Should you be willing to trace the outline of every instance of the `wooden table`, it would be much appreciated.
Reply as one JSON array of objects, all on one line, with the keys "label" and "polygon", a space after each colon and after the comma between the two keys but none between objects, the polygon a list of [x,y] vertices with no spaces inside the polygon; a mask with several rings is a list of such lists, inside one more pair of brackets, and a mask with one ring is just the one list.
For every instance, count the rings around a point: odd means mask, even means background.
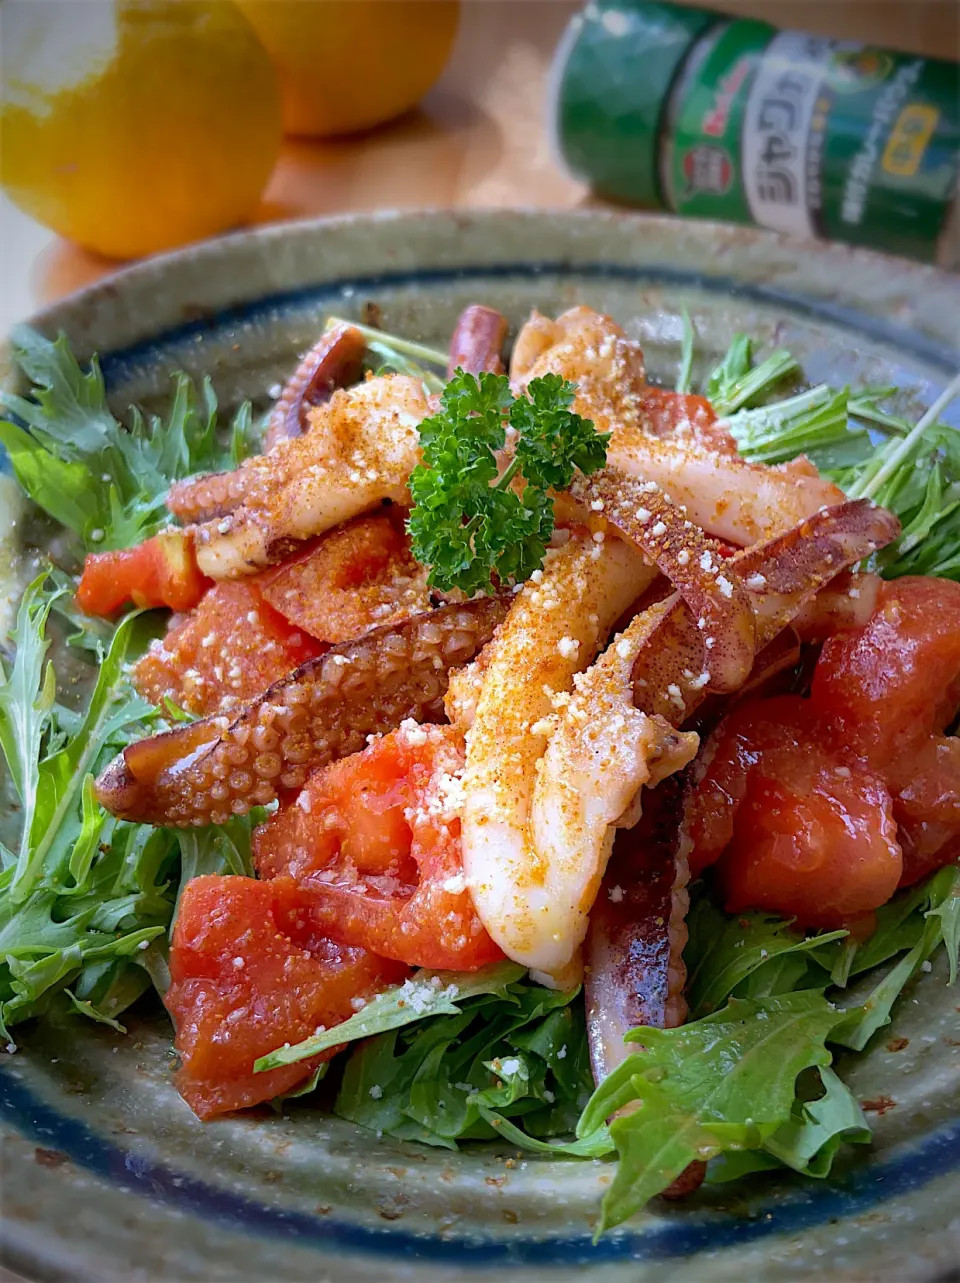
[{"label": "wooden table", "polygon": [[[261,221],[385,208],[524,205],[568,207],[591,203],[590,194],[557,167],[544,124],[544,85],[552,51],[578,0],[465,0],[463,20],[454,54],[442,80],[414,113],[364,136],[329,142],[287,141],[257,217]],[[960,7],[952,0],[719,0],[718,7],[790,26],[945,57],[960,58]],[[110,272],[116,265],[60,240],[6,204],[0,204],[0,333],[34,309]]]}]

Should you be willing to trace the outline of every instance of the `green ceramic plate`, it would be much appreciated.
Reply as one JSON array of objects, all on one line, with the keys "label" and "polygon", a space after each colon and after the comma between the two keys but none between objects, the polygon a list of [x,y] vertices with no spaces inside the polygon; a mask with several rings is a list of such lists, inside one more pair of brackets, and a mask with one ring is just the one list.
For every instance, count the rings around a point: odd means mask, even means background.
[{"label": "green ceramic plate", "polygon": [[[454,1155],[376,1138],[302,1105],[283,1117],[263,1113],[200,1125],[172,1089],[170,1027],[159,1013],[134,1019],[127,1039],[85,1023],[22,1029],[22,1048],[0,1064],[0,1104],[5,1140],[2,1190],[6,1262],[28,1277],[46,1280],[355,1283],[360,1280],[563,1280],[586,1268],[599,1283],[723,1280],[948,1280],[960,1259],[960,993],[937,967],[907,996],[878,1046],[844,1073],[862,1101],[885,1097],[896,1103],[875,1118],[876,1143],[825,1183],[768,1177],[659,1207],[593,1246],[591,1236],[599,1197],[611,1176],[608,1164],[522,1159],[491,1146]],[[610,311],[644,344],[653,376],[668,379],[676,372],[682,304],[696,321],[703,363],[721,353],[737,328],[792,349],[810,378],[900,385],[908,410],[927,405],[960,365],[960,284],[936,271],[841,248],[804,246],[745,230],[597,213],[500,213],[385,216],[285,226],[232,237],[142,264],[33,318],[46,333],[65,330],[79,355],[100,351],[111,392],[120,403],[162,398],[172,369],[209,372],[224,402],[251,397],[261,404],[315,335],[328,310],[355,316],[372,303],[388,329],[442,344],[462,306],[487,302],[518,323],[533,305],[551,314],[579,301]]]}]

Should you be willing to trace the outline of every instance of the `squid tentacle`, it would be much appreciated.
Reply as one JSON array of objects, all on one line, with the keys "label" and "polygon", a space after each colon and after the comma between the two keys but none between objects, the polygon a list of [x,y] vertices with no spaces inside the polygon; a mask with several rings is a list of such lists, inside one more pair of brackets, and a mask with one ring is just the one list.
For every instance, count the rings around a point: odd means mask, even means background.
[{"label": "squid tentacle", "polygon": [[293,375],[284,387],[270,415],[264,446],[266,453],[247,460],[243,466],[233,471],[206,474],[176,482],[167,494],[166,507],[182,524],[203,523],[228,516],[243,504],[257,478],[268,479],[272,462],[266,455],[279,441],[301,436],[307,429],[307,410],[326,401],[336,388],[345,386],[358,376],[366,342],[361,332],[352,326],[338,324],[326,332],[301,361]]},{"label": "squid tentacle", "polygon": [[183,525],[209,521],[226,515],[242,504],[248,483],[246,474],[240,470],[211,473],[178,481],[171,486],[166,499],[167,510]]},{"label": "squid tentacle", "polygon": [[301,436],[308,429],[306,409],[324,403],[335,389],[346,386],[359,377],[362,358],[366,350],[366,339],[355,326],[339,323],[328,329],[304,357],[282,391],[270,414],[265,441],[267,452],[280,441]]},{"label": "squid tentacle", "polygon": [[490,639],[510,605],[506,597],[491,597],[439,608],[372,632],[355,641],[339,644],[267,689],[263,695],[245,705],[233,722],[225,717],[210,718],[131,744],[108,766],[96,784],[101,804],[121,818],[182,828],[221,822],[300,788],[313,770],[364,748],[368,735],[392,731],[405,719],[440,721],[449,672],[472,659]]},{"label": "squid tentacle", "polygon": [[[854,500],[823,510],[783,534],[735,555],[725,563],[724,572],[739,582],[748,593],[756,621],[756,645],[760,652],[784,629],[825,584],[852,565],[893,540],[901,529],[895,516],[867,500]],[[633,667],[634,700],[637,707],[648,714],[658,713],[678,726],[701,705],[710,681],[712,634],[701,628],[680,595],[676,593],[648,611],[650,630]]]},{"label": "squid tentacle", "polygon": [[508,323],[501,313],[481,305],[470,305],[462,312],[454,328],[450,345],[447,378],[452,378],[458,368],[475,375],[485,372],[503,374],[504,368],[501,353],[508,330]]},{"label": "squid tentacle", "polygon": [[633,544],[671,580],[702,627],[715,639],[711,659],[709,689],[718,692],[736,691],[750,672],[755,652],[755,629],[750,600],[738,581],[724,573],[718,544],[692,523],[655,482],[642,481],[611,465],[587,477],[578,474],[571,487],[571,495],[612,527],[622,537]]}]

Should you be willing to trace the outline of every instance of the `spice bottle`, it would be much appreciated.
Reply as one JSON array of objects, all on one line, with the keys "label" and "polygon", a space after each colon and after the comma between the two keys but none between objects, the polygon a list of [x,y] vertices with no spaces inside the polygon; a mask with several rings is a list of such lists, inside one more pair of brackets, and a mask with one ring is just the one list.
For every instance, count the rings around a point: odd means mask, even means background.
[{"label": "spice bottle", "polygon": [[592,0],[570,23],[555,57],[549,110],[560,152],[570,170],[604,196],[685,216],[752,224],[799,236],[834,239],[948,266],[960,266],[960,65],[776,28],[764,22],[646,0]]}]

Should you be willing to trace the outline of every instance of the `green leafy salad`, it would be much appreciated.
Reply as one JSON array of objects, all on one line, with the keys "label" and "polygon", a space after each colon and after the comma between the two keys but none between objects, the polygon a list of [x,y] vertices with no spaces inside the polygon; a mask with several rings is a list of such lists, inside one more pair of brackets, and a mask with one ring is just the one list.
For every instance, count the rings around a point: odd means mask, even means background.
[{"label": "green leafy salad", "polygon": [[[596,1088],[592,1080],[581,995],[543,989],[510,961],[468,974],[422,973],[373,999],[344,1023],[260,1059],[259,1070],[302,1061],[344,1043],[333,1111],[379,1134],[455,1150],[464,1140],[500,1140],[519,1150],[556,1156],[620,1159],[603,1202],[601,1230],[624,1221],[698,1159],[710,1160],[709,1181],[777,1167],[824,1178],[842,1146],[870,1141],[869,1124],[843,1077],[842,1053],[862,1053],[889,1022],[896,1000],[941,949],[955,983],[960,949],[960,869],[948,867],[878,910],[876,931],[861,943],[841,931],[806,934],[768,913],[725,916],[700,882],[693,887],[687,950],[689,1022],[675,1029],[634,1029],[635,1051]],[[176,831],[116,820],[96,802],[93,778],[122,747],[185,717],[175,706],[151,707],[132,690],[128,666],[164,625],[156,613],[130,613],[115,626],[80,615],[72,599],[83,553],[128,547],[166,525],[163,498],[172,480],[234,465],[257,448],[258,429],[248,404],[223,425],[211,385],[176,376],[169,412],[160,420],[132,411],[122,424],[109,409],[97,360],[82,370],[65,343],[20,331],[15,356],[33,389],[29,398],[0,392],[0,438],[22,490],[57,526],[52,561],[37,553],[27,567],[0,666],[0,744],[6,764],[4,821],[0,829],[0,1032],[12,1053],[15,1026],[31,1018],[72,1013],[124,1030],[119,1017],[148,990],[167,987],[166,944],[182,886],[199,873],[251,874],[250,835],[259,813],[216,828]],[[939,421],[940,403],[915,426],[889,410],[895,388],[794,390],[798,364],[783,350],[755,362],[750,338],[739,334],[701,389],[728,422],[745,457],[772,464],[804,454],[851,496],[872,497],[899,515],[903,534],[872,560],[882,575],[924,574],[960,579],[960,434]],[[602,440],[569,410],[574,388],[552,378],[520,400],[494,377],[447,385],[443,412],[423,425],[425,460],[454,459],[462,482],[455,494],[437,492],[437,471],[420,467],[412,478],[414,547],[441,584],[473,592],[497,575],[520,582],[539,566],[554,523],[548,490],[603,464]],[[447,355],[370,330],[370,351],[382,369],[413,373],[433,392],[442,388]],[[521,496],[495,470],[506,413],[527,487]],[[678,387],[690,392],[694,336],[687,322]],[[315,1087],[325,1064],[296,1095]]]}]

